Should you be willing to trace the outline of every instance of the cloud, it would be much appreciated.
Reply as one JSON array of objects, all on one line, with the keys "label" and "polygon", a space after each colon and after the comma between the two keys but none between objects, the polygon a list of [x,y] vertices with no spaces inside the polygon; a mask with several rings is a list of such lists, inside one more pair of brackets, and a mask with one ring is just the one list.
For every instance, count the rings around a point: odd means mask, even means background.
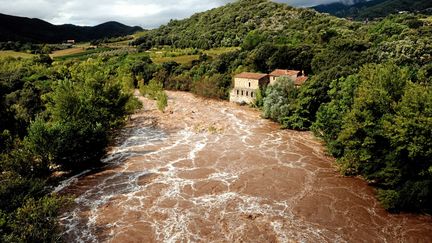
[{"label": "cloud", "polygon": [[[185,18],[197,12],[203,11],[223,5],[234,0],[210,0],[206,1],[200,0],[103,0],[65,0],[61,1],[55,0],[0,0],[0,13],[43,19],[44,20],[56,24],[61,24],[70,23],[78,25],[95,25],[109,21],[117,21],[128,25],[139,26],[146,28],[153,28],[166,23],[171,19],[180,19]],[[294,6],[306,7],[329,2],[333,2],[336,0],[274,0]]]}]

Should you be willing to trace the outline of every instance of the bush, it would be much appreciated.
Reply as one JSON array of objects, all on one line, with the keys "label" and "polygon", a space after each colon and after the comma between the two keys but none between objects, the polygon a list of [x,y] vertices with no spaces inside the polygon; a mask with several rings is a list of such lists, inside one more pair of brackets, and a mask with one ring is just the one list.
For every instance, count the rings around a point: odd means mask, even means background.
[{"label": "bush", "polygon": [[266,96],[263,102],[263,115],[265,118],[269,118],[280,123],[283,123],[284,119],[292,114],[295,104],[295,100],[297,96],[298,91],[294,84],[292,80],[286,77],[281,77],[277,79],[275,84],[267,87],[266,92]]},{"label": "bush", "polygon": [[168,104],[168,98],[167,94],[163,91],[162,91],[158,93],[156,98],[157,102],[157,106],[160,111],[163,112],[164,112],[164,111]]},{"label": "bush", "polygon": [[39,199],[30,198],[26,199],[23,205],[15,211],[12,217],[8,218],[11,222],[7,225],[10,227],[6,229],[2,237],[2,241],[7,242],[58,242],[60,239],[60,228],[57,219],[61,207],[65,205],[66,199],[54,196],[46,196]]},{"label": "bush", "polygon": [[139,89],[141,94],[144,96],[157,101],[157,108],[163,113],[165,109],[168,104],[168,97],[164,90],[163,89],[163,84],[159,82],[154,79],[151,79],[148,85],[145,85],[141,83]]},{"label": "bush", "polygon": [[175,90],[186,91],[190,91],[192,86],[192,79],[190,76],[183,74],[181,75],[168,77],[164,85],[166,89]]},{"label": "bush", "polygon": [[[265,96],[263,96],[263,92],[265,95],[265,88],[263,86],[263,88],[259,88],[256,92],[256,97],[254,102],[253,105],[255,107],[261,108],[263,106],[264,102],[264,100]],[[261,90],[264,88],[264,90],[264,91]]]},{"label": "bush", "polygon": [[163,84],[159,82],[154,79],[152,79],[147,85],[140,83],[139,89],[141,94],[146,97],[156,100],[159,93],[163,91]]},{"label": "bush", "polygon": [[215,74],[210,76],[206,76],[201,79],[195,80],[193,83],[192,91],[193,93],[204,97],[220,99],[228,99],[231,86],[231,78],[229,75],[219,74]]}]

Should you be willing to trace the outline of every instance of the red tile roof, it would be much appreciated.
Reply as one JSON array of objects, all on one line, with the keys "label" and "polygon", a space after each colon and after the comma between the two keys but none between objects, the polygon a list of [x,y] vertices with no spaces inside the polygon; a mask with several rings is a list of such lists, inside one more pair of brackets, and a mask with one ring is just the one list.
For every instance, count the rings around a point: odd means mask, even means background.
[{"label": "red tile roof", "polygon": [[235,78],[239,78],[252,79],[259,80],[266,77],[267,75],[268,77],[268,74],[256,73],[242,72],[244,73],[242,73],[235,75]]},{"label": "red tile roof", "polygon": [[298,76],[294,82],[295,85],[297,86],[301,86],[308,78],[307,76],[299,76],[299,78]]},{"label": "red tile roof", "polygon": [[275,77],[284,76],[288,76],[299,75],[297,74],[301,71],[297,70],[287,70],[281,69],[277,69],[270,73],[270,76],[277,76]]}]

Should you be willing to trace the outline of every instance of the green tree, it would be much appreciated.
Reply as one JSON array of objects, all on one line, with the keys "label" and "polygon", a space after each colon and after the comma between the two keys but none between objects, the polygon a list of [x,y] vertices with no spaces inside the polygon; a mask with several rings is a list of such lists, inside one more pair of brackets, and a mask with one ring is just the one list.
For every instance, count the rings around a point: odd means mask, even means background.
[{"label": "green tree", "polygon": [[[345,145],[343,155],[339,160],[345,173],[363,174],[366,179],[373,181],[383,179],[377,174],[385,167],[386,157],[390,149],[390,142],[387,138],[383,129],[383,125],[389,116],[393,115],[395,105],[401,98],[403,94],[405,86],[409,80],[409,73],[407,68],[402,69],[392,63],[380,65],[366,65],[363,69],[363,74],[360,78],[362,79],[355,96],[351,111],[346,114],[343,127],[338,139],[341,143]],[[395,174],[393,180],[400,178]]]},{"label": "green tree", "polygon": [[341,156],[341,150],[343,146],[337,139],[344,123],[343,117],[350,111],[354,100],[354,95],[361,79],[358,75],[351,75],[346,78],[340,78],[333,81],[330,86],[328,94],[331,100],[329,103],[321,105],[316,115],[316,119],[311,128],[315,133],[317,135],[323,138],[326,142],[330,153],[337,157]]},{"label": "green tree", "polygon": [[267,87],[266,92],[266,96],[263,103],[263,117],[271,119],[278,122],[283,123],[283,119],[290,115],[294,109],[295,104],[295,100],[297,96],[298,92],[297,88],[294,86],[294,82],[290,79],[286,77],[281,77],[277,79],[275,84]]},{"label": "green tree", "polygon": [[247,50],[252,50],[260,44],[265,40],[265,38],[262,34],[257,31],[252,31],[248,33],[244,39],[242,45],[242,49]]},{"label": "green tree", "polygon": [[[401,100],[395,107],[396,114],[390,118],[384,125],[384,132],[390,141],[392,149],[389,157],[393,160],[390,164],[388,161],[386,167],[381,174],[382,177],[390,177],[383,180],[390,181],[392,188],[384,189],[380,191],[380,196],[389,209],[400,208],[413,210],[420,209],[432,210],[432,139],[432,87],[429,85],[409,84],[405,90],[404,94]],[[388,173],[388,171],[397,171],[397,176],[392,175],[395,173]],[[400,180],[394,181],[394,177]]]}]

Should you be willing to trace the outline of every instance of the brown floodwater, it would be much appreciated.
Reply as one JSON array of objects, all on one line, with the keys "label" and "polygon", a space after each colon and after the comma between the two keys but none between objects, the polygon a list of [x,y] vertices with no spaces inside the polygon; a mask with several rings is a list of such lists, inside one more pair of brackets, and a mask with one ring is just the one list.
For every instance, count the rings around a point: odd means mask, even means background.
[{"label": "brown floodwater", "polygon": [[96,172],[88,172],[64,182],[57,190],[76,196],[75,204],[62,215],[61,222],[64,227],[64,239],[68,242],[432,242],[432,217],[409,214],[388,214],[375,199],[374,189],[358,178],[343,177],[335,169],[333,159],[327,156],[321,143],[311,133],[279,129],[277,124],[261,118],[258,111],[226,102],[202,99],[185,92],[169,92],[169,106],[164,114],[156,110],[154,102],[141,98],[144,103],[144,109],[133,116],[104,160],[107,166]]}]

